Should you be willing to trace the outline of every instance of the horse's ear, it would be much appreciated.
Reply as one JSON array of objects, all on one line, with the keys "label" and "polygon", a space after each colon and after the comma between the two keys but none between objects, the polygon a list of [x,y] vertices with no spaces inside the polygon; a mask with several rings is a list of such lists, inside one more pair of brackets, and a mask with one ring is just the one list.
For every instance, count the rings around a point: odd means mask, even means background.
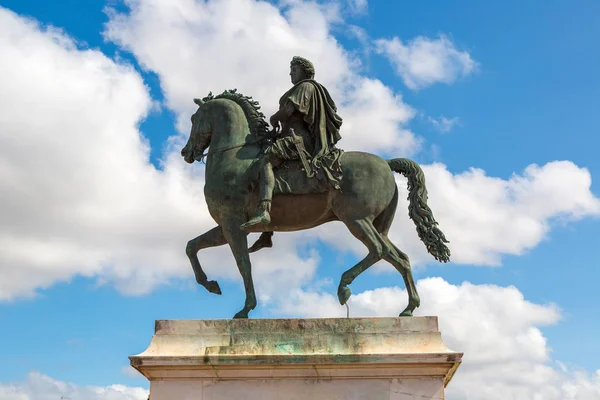
[{"label": "horse's ear", "polygon": [[199,106],[203,105],[203,101],[202,100],[198,98],[194,98],[193,100],[195,104],[196,103]]}]

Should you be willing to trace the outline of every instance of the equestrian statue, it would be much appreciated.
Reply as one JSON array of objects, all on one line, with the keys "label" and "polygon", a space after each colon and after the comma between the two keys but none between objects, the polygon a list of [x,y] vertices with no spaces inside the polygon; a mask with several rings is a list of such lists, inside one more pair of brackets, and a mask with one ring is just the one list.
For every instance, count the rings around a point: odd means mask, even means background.
[{"label": "equestrian statue", "polygon": [[[402,275],[408,294],[408,304],[399,316],[411,316],[420,303],[408,256],[387,237],[398,204],[398,191],[393,173],[400,173],[408,179],[409,216],[416,225],[417,234],[431,255],[440,262],[448,262],[450,255],[446,239],[427,204],[427,193],[424,174],[418,164],[407,158],[385,160],[376,155],[357,151],[346,152],[335,146],[341,138],[342,119],[337,113],[337,108],[327,89],[315,80],[315,67],[308,59],[293,56],[290,66],[291,88],[280,98],[278,111],[269,118],[271,130],[255,100],[234,90],[226,90],[222,94],[193,100],[199,107],[191,118],[191,133],[180,155],[189,163],[205,160],[205,200],[210,214],[218,225],[188,242],[186,249],[197,282],[212,293],[222,294],[217,281],[208,280],[197,257],[198,250],[228,244],[244,282],[246,298],[244,306],[233,318],[248,318],[248,313],[257,305],[251,270],[250,253],[272,245],[273,232],[286,232],[310,229],[332,221],[341,221],[368,250],[367,256],[342,274],[337,293],[340,304],[346,304],[352,292],[348,287],[358,275],[380,260],[388,261]],[[259,239],[248,249],[248,233],[261,233]]]}]

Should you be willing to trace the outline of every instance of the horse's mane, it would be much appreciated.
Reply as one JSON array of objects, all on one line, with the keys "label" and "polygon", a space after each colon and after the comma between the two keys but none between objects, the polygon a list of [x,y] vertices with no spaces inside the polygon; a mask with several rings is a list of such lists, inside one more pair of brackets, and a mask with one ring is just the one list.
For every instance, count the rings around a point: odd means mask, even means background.
[{"label": "horse's mane", "polygon": [[269,126],[265,119],[265,115],[260,110],[259,102],[254,100],[250,97],[237,92],[238,89],[226,90],[222,93],[214,97],[210,91],[208,96],[202,99],[203,102],[207,102],[213,100],[221,98],[227,99],[233,101],[241,107],[247,120],[251,134],[255,136],[263,136],[267,134],[269,130]]}]

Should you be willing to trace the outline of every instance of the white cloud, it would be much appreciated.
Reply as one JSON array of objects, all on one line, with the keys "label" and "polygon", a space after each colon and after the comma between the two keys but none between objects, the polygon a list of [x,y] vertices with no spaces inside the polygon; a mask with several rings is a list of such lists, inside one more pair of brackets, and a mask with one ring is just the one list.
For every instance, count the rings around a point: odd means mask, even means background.
[{"label": "white cloud", "polygon": [[351,13],[358,14],[363,14],[367,13],[368,9],[368,0],[347,0],[346,2],[348,6]]},{"label": "white cloud", "polygon": [[345,114],[349,116],[360,116],[360,118],[346,118],[343,128],[344,133],[350,135],[349,141],[339,145],[348,150],[356,150],[387,154],[395,156],[412,154],[421,147],[422,139],[405,128],[401,128],[405,123],[413,118],[416,113],[411,107],[402,102],[401,96],[393,93],[391,89],[378,80],[365,78],[358,80],[354,88],[345,95],[348,103],[344,110]]},{"label": "white cloud", "polygon": [[[32,295],[37,290],[78,275],[97,277],[104,283],[114,283],[120,291],[131,293],[143,293],[173,277],[191,278],[191,269],[184,251],[187,240],[215,226],[204,205],[202,168],[189,169],[177,153],[180,148],[175,146],[164,158],[164,170],[157,170],[149,162],[149,147],[136,127],[153,105],[140,76],[132,67],[114,62],[98,51],[77,49],[70,38],[55,30],[45,30],[3,8],[0,12],[0,50],[8,61],[0,64],[0,76],[3,95],[0,100],[0,192],[11,195],[0,196],[0,300]],[[239,272],[226,246],[202,254],[205,269],[212,279],[222,277],[239,278]],[[286,262],[304,266],[293,274],[299,282],[310,275],[316,264],[315,258],[300,259],[291,245],[278,244],[288,251]],[[256,266],[255,273],[258,277],[276,273],[267,281],[274,285],[285,283],[285,278],[278,278],[275,270],[283,267],[272,260]],[[223,268],[223,259],[228,260],[227,268]]]},{"label": "white cloud", "polygon": [[[522,255],[546,239],[554,223],[576,221],[586,217],[596,217],[600,215],[600,200],[591,191],[591,177],[588,170],[577,166],[569,161],[553,161],[542,166],[530,165],[520,174],[514,174],[507,180],[486,175],[485,171],[475,168],[454,175],[444,164],[421,165],[425,175],[429,198],[428,203],[441,229],[450,243],[451,261],[458,264],[467,264],[499,266],[503,255]],[[401,250],[408,254],[414,266],[429,262],[436,262],[428,253],[416,233],[414,224],[408,217],[407,187],[405,178],[398,175],[396,179],[400,192],[400,200],[389,236]],[[315,232],[321,239],[340,250],[350,250],[361,258],[367,253],[365,247],[350,235],[346,228],[338,224]],[[381,262],[376,265],[396,273],[394,269],[385,262]]]},{"label": "white cloud", "polygon": [[406,45],[397,37],[390,39],[379,39],[375,41],[376,52],[386,56],[407,87],[414,90],[424,88],[439,82],[449,84],[453,83],[459,78],[471,74],[478,68],[478,64],[467,51],[459,51],[451,40],[442,34],[438,39],[432,39],[420,36],[410,40]]},{"label": "white cloud", "polygon": [[30,372],[25,381],[16,383],[0,383],[0,400],[56,400],[60,399],[69,400],[146,400],[148,397],[148,391],[140,387],[130,387],[123,385],[117,384],[104,387],[92,386],[80,386],[67,382],[56,380],[37,372]]},{"label": "white cloud", "polygon": [[[562,367],[550,357],[550,348],[540,328],[556,324],[560,318],[559,310],[553,304],[541,305],[527,301],[519,290],[513,287],[501,287],[493,285],[474,285],[466,282],[460,285],[452,285],[440,278],[418,280],[417,285],[422,302],[421,307],[416,310],[416,315],[438,315],[443,340],[451,350],[464,352],[463,363],[447,389],[448,398],[455,400],[502,400],[506,399],[527,400],[535,399],[552,400],[586,400],[600,397],[600,370],[592,376],[582,371],[571,371]],[[370,316],[395,316],[403,309],[407,298],[406,290],[395,287],[384,287],[352,296],[349,301],[351,317]],[[335,317],[345,317],[346,310],[339,305],[333,295],[297,290],[288,298],[288,302],[281,303],[278,311],[286,316]]]},{"label": "white cloud", "polygon": [[293,56],[300,55],[310,59],[316,67],[316,79],[326,86],[339,107],[339,113],[343,119],[341,147],[347,150],[392,151],[407,156],[418,150],[419,140],[405,125],[414,117],[414,111],[404,103],[399,95],[378,80],[365,77],[359,74],[360,61],[344,50],[330,32],[331,24],[338,20],[331,12],[313,2],[292,1],[284,12],[269,3],[245,0],[232,0],[197,2],[183,0],[129,1],[129,13],[112,13],[104,36],[133,53],[143,66],[158,74],[169,107],[177,112],[182,133],[188,131],[189,115],[195,110],[191,98],[205,95],[209,91],[217,92],[236,87],[240,92],[258,99],[267,117],[277,110],[279,97],[291,86],[289,79],[289,62]]},{"label": "white cloud", "polygon": [[448,118],[442,115],[440,118],[436,119],[428,115],[428,121],[433,125],[435,129],[443,133],[447,133],[451,131],[460,121],[459,117]]},{"label": "white cloud", "polygon": [[[591,177],[588,170],[577,166],[569,161],[553,161],[542,166],[530,165],[520,174],[513,174],[508,180],[487,176],[483,170],[474,168],[458,174],[452,174],[443,163],[423,166],[427,180],[429,195],[429,203],[441,228],[450,242],[453,262],[471,264],[500,265],[502,255],[520,255],[534,247],[547,237],[555,220],[574,221],[587,217],[600,215],[600,200],[591,191]],[[406,217],[403,224],[399,218],[393,227],[393,236],[397,243],[408,243],[416,237]],[[397,180],[404,192],[401,196],[403,204],[398,210],[406,210],[405,182]],[[422,244],[419,259],[432,259],[425,255]]]}]

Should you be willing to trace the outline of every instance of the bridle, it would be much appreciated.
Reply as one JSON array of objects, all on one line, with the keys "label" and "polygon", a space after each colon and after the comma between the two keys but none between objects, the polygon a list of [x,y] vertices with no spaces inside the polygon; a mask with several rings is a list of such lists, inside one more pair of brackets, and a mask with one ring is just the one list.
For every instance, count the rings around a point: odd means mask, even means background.
[{"label": "bridle", "polygon": [[272,140],[268,137],[272,137],[276,133],[276,129],[274,127],[269,133],[269,134],[266,138],[258,139],[251,141],[246,142],[231,146],[208,151],[199,156],[193,158],[200,162],[204,162],[203,159],[211,155],[242,147],[252,144],[258,144]]},{"label": "bridle", "polygon": [[239,144],[237,145],[224,148],[219,148],[215,150],[209,151],[199,156],[194,158],[197,161],[202,161],[203,163],[203,159],[211,155],[233,149],[240,148],[252,143],[253,142],[244,142],[246,143]]}]

